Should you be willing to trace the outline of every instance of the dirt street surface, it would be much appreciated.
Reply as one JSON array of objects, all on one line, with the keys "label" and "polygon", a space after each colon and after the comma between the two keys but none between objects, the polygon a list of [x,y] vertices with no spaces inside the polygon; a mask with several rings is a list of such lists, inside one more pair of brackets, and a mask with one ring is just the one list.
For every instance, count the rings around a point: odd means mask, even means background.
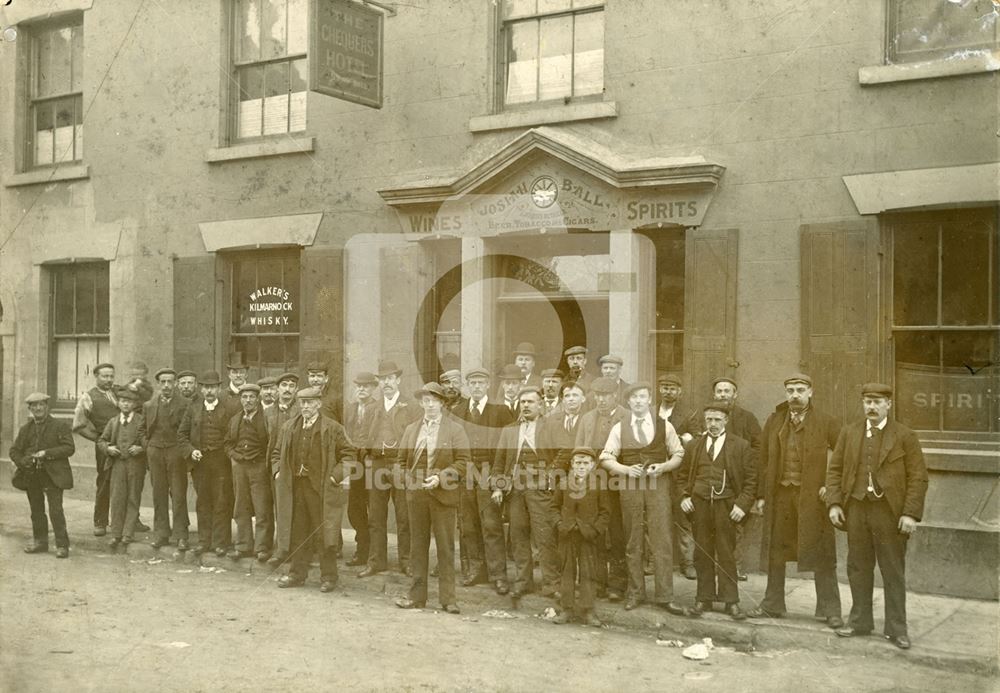
[{"label": "dirt street surface", "polygon": [[517,612],[488,615],[467,608],[458,616],[427,610],[407,613],[396,608],[388,596],[342,591],[322,595],[312,582],[302,589],[278,590],[274,576],[267,578],[126,557],[76,553],[63,562],[53,555],[23,555],[20,541],[3,535],[0,569],[0,691],[237,691],[337,690],[482,691],[627,690],[738,691],[742,690],[993,691],[994,681],[972,675],[936,671],[912,662],[827,655],[807,650],[745,653],[717,647],[703,663],[684,659],[679,648],[657,643],[655,637],[615,630],[553,625],[537,615]]}]

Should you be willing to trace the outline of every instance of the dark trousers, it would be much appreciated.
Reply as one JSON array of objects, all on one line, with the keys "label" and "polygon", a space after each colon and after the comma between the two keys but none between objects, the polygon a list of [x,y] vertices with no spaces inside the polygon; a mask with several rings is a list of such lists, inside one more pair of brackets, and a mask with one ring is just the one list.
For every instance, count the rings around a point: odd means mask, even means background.
[{"label": "dark trousers", "polygon": [[[290,563],[289,576],[295,579],[306,579],[314,549],[320,558],[321,580],[337,581],[338,577],[336,554],[336,546],[326,546],[324,539],[324,515],[321,497],[315,490],[310,479],[302,475],[293,478],[292,519],[290,531]],[[330,520],[336,524],[335,535],[339,535],[340,525],[340,513]]]},{"label": "dark trousers", "polygon": [[696,600],[702,602],[722,601],[728,604],[739,603],[734,549],[736,538],[736,525],[729,516],[734,504],[733,498],[709,500],[693,497],[694,509],[692,523],[695,544],[694,563],[697,574]]},{"label": "dark trousers", "polygon": [[671,519],[670,475],[664,474],[652,479],[646,480],[636,488],[623,487],[619,492],[623,523],[626,540],[626,559],[628,578],[627,596],[634,599],[645,599],[646,593],[643,555],[644,541],[647,529],[654,574],[654,601],[659,604],[673,601],[673,573]]},{"label": "dark trousers", "polygon": [[368,503],[368,490],[365,485],[365,480],[352,478],[348,492],[348,501],[347,514],[349,522],[355,531],[356,557],[359,561],[367,562],[370,550],[370,537]]},{"label": "dark trousers", "polygon": [[409,560],[411,537],[403,472],[399,463],[381,458],[376,458],[371,468],[371,484],[368,489],[369,505],[369,565],[378,570],[386,570],[388,566],[387,551],[387,525],[389,502],[393,502],[397,533],[397,553],[401,563]]},{"label": "dark trousers", "polygon": [[609,489],[607,493],[610,513],[608,529],[605,537],[598,540],[597,545],[598,556],[597,561],[597,583],[600,590],[609,589],[624,593],[627,588],[628,580],[625,553],[626,549],[626,542],[621,507],[620,492],[616,489]]},{"label": "dark trousers", "polygon": [[674,563],[684,570],[693,565],[694,543],[691,521],[687,514],[681,510],[680,504],[684,494],[682,484],[675,478],[673,482],[671,496],[672,526],[674,542]]},{"label": "dark trousers", "polygon": [[[595,543],[584,538],[578,529],[559,536],[559,549],[561,556],[561,602],[565,610],[572,610],[578,608],[585,611],[593,608],[595,591],[597,552]],[[579,589],[579,600],[576,599],[577,584]]]},{"label": "dark trousers", "polygon": [[252,550],[256,553],[270,553],[272,545],[274,532],[273,501],[271,490],[270,466],[262,455],[251,461],[232,462],[232,470],[235,499],[234,513],[237,530],[235,549],[244,552]]},{"label": "dark trousers", "polygon": [[109,521],[111,486],[111,476],[114,460],[106,456],[95,443],[96,482],[95,499],[93,515],[94,527],[108,527]]},{"label": "dark trousers", "polygon": [[[51,519],[56,546],[60,548],[69,548],[69,540],[63,508],[63,489],[57,487],[52,483],[48,473],[43,470],[35,470],[27,474],[27,485],[26,492],[30,507],[33,535],[35,543],[48,546],[48,520]],[[48,519],[46,515],[46,498],[48,502]]]},{"label": "dark trousers", "polygon": [[547,592],[557,591],[559,584],[560,574],[556,544],[555,521],[555,514],[552,503],[553,495],[550,490],[514,490],[509,497],[510,523],[515,565],[515,575],[514,584],[515,590],[524,591],[529,589],[533,581],[532,544],[538,549],[542,573],[543,590]]},{"label": "dark trousers", "polygon": [[486,567],[484,561],[485,549],[479,502],[479,489],[462,487],[460,496],[459,519],[461,556],[469,577],[486,573]]},{"label": "dark trousers", "polygon": [[[797,555],[799,513],[798,508],[799,486],[779,486],[773,500],[771,537],[769,542],[767,587],[760,607],[770,613],[786,613],[785,595],[786,563],[789,557]],[[814,582],[817,598],[816,615],[822,617],[841,616],[841,607],[835,560],[831,558],[830,565],[814,570]],[[823,517],[818,521],[828,521]]]},{"label": "dark trousers", "polygon": [[206,550],[217,547],[226,548],[232,544],[232,532],[231,519],[233,503],[231,499],[233,486],[231,463],[223,450],[203,451],[203,458],[194,464],[192,474],[197,492],[196,507],[199,545]]},{"label": "dark trousers", "polygon": [[852,604],[848,625],[861,632],[873,631],[873,606],[874,570],[876,561],[881,572],[884,590],[885,612],[884,634],[891,637],[907,636],[906,612],[905,563],[907,536],[898,530],[898,521],[886,500],[850,500],[845,511],[848,543],[847,573],[852,595]]},{"label": "dark trousers", "polygon": [[433,533],[437,554],[439,602],[443,606],[456,603],[455,586],[455,530],[457,518],[457,507],[442,504],[431,492],[420,489],[407,491],[407,504],[411,537],[411,564],[413,576],[408,598],[418,603],[427,603],[430,540]]},{"label": "dark trousers", "polygon": [[502,511],[502,506],[493,502],[491,498],[491,491],[487,489],[475,489],[476,501],[479,513],[479,522],[482,533],[483,553],[488,577],[491,582],[502,581],[506,583],[508,579],[507,572],[507,561]]},{"label": "dark trousers", "polygon": [[110,482],[110,530],[112,537],[132,541],[138,521],[142,494],[146,472],[146,464],[143,458],[115,459],[109,458],[110,465],[108,469]]},{"label": "dark trousers", "polygon": [[[147,447],[147,460],[153,494],[154,516],[154,532],[157,539],[187,540],[189,522],[187,504],[187,464],[180,456],[178,446],[164,448]],[[173,531],[171,532],[170,510],[173,516]]]}]

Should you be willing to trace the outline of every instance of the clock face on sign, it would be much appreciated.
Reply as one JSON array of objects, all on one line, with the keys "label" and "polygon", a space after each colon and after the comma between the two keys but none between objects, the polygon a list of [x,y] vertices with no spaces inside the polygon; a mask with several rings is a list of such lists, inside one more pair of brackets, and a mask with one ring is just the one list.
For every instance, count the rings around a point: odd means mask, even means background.
[{"label": "clock face on sign", "polygon": [[557,182],[552,178],[548,176],[539,176],[531,185],[530,190],[533,201],[536,206],[543,209],[551,206],[556,201],[558,190]]}]

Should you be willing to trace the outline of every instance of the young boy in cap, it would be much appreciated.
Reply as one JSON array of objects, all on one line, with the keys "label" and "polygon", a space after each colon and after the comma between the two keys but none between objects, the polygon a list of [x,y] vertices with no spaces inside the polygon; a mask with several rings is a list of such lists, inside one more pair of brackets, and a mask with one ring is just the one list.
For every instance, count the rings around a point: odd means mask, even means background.
[{"label": "young boy in cap", "polygon": [[[599,627],[603,624],[592,611],[597,579],[597,542],[604,537],[610,517],[610,507],[602,482],[595,473],[596,456],[592,448],[578,447],[572,450],[570,473],[555,491],[553,505],[559,516],[557,526],[562,565],[561,600],[563,610],[554,618],[554,623],[561,624],[568,622],[574,610],[578,608],[580,620],[587,625]],[[579,600],[576,599],[577,581],[579,589]]]},{"label": "young boy in cap", "polygon": [[118,398],[119,415],[109,420],[97,443],[98,447],[111,463],[110,529],[112,537],[110,543],[112,550],[123,543],[128,544],[134,540],[146,470],[146,440],[145,421],[141,409],[140,395],[136,386],[131,385],[119,389]]}]

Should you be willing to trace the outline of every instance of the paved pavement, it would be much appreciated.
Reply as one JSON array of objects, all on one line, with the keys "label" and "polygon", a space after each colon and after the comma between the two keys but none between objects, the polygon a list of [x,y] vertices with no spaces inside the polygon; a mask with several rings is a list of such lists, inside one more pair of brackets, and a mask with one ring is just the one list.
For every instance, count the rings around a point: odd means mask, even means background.
[{"label": "paved pavement", "polygon": [[[831,656],[893,658],[905,658],[942,669],[983,674],[1000,674],[1000,609],[997,602],[963,599],[910,593],[907,602],[909,633],[914,648],[903,652],[879,636],[843,640],[814,618],[814,594],[811,580],[788,578],[786,599],[789,615],[784,618],[735,622],[721,613],[709,613],[699,619],[672,616],[655,607],[645,606],[627,612],[620,604],[600,600],[595,611],[607,625],[655,633],[662,639],[711,637],[715,641],[747,651],[780,650],[792,647],[813,649]],[[248,558],[236,562],[210,554],[199,557],[167,547],[157,550],[142,541],[128,546],[127,553],[131,560],[163,561],[222,568],[235,575],[273,572],[271,568]],[[92,536],[92,505],[85,501],[66,499],[64,505],[71,537],[71,553],[82,551],[108,554],[107,539]],[[31,535],[29,512],[25,495],[10,489],[0,491],[0,533],[29,540]],[[346,591],[363,590],[395,597],[405,594],[409,579],[395,571],[364,579],[356,578],[357,568],[348,568],[341,563],[340,582]],[[480,610],[511,609],[511,600],[496,593],[486,585],[459,589],[458,602]],[[753,575],[740,586],[743,608],[753,608],[762,598],[767,579],[762,575]],[[683,604],[693,604],[695,583],[677,575],[674,580],[675,600]],[[539,613],[554,604],[548,599],[530,594],[520,601],[520,611]],[[875,589],[876,634],[881,626],[882,590]],[[849,587],[840,585],[845,618],[851,603]],[[345,533],[345,557],[353,554],[350,529]],[[151,524],[152,510],[144,507],[143,518]],[[394,537],[390,536],[390,560],[394,554]],[[431,578],[432,595],[437,583]]]}]

